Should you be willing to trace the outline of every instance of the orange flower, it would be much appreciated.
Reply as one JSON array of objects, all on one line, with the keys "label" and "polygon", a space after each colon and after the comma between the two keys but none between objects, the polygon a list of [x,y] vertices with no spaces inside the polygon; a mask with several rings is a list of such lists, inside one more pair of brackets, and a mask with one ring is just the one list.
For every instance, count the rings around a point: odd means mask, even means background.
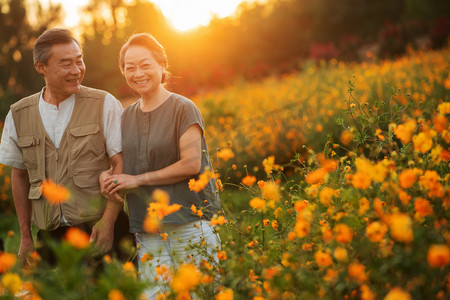
[{"label": "orange flower", "polygon": [[398,194],[400,201],[405,205],[409,204],[410,200],[411,200],[411,196],[407,193],[404,191],[400,189],[399,188]]},{"label": "orange flower", "polygon": [[190,190],[195,192],[197,193],[204,189],[209,182],[210,179],[216,177],[214,173],[207,169],[201,174],[200,173],[198,180],[192,179],[188,182],[189,188]]},{"label": "orange flower", "polygon": [[50,204],[54,205],[58,205],[67,201],[70,197],[70,192],[68,189],[61,185],[57,184],[50,179],[46,179],[43,183],[42,190],[42,195],[47,199]]},{"label": "orange flower", "polygon": [[340,140],[342,144],[346,146],[350,144],[353,139],[353,135],[351,131],[347,130],[343,130],[340,136]]},{"label": "orange flower", "polygon": [[85,232],[76,227],[72,227],[67,230],[65,237],[66,241],[74,247],[78,249],[83,249],[88,247],[90,243],[90,239],[89,235]]},{"label": "orange flower", "polygon": [[324,280],[327,282],[332,282],[336,281],[337,278],[339,274],[338,272],[330,268],[331,269],[328,269],[326,274],[324,276]]},{"label": "orange flower", "polygon": [[228,288],[221,291],[215,296],[215,300],[233,300],[233,290],[229,288]]},{"label": "orange flower", "polygon": [[347,261],[348,259],[348,254],[346,249],[342,247],[338,247],[334,250],[333,255],[337,260],[342,261]]},{"label": "orange flower", "polygon": [[362,283],[368,280],[368,277],[366,273],[365,272],[365,266],[357,262],[352,262],[348,267],[348,271],[349,277],[359,283]]},{"label": "orange flower", "polygon": [[[438,105],[438,109],[441,114],[450,114],[450,102],[445,102],[443,103],[442,103]],[[449,77],[450,79],[450,76]]]},{"label": "orange flower", "polygon": [[431,245],[428,251],[427,258],[428,263],[431,267],[436,268],[444,267],[448,265],[450,262],[450,250],[448,246],[446,245],[440,245],[434,244],[436,245]]},{"label": "orange flower", "polygon": [[217,258],[220,260],[226,260],[227,258],[227,256],[226,251],[221,251],[217,253]]},{"label": "orange flower", "polygon": [[411,140],[411,136],[417,125],[416,121],[412,119],[410,119],[404,123],[397,126],[394,131],[395,135],[405,144],[409,143]]},{"label": "orange flower", "polygon": [[142,256],[141,261],[142,263],[143,261],[143,263],[148,261],[152,261],[154,257],[153,254],[146,253]]},{"label": "orange flower", "polygon": [[128,275],[129,275],[135,278],[137,277],[136,272],[136,271],[135,267],[133,263],[129,261],[129,262],[124,263],[122,267],[124,272]]},{"label": "orange flower", "polygon": [[277,220],[273,220],[271,223],[271,225],[273,229],[278,231],[278,224]]},{"label": "orange flower", "polygon": [[319,250],[314,255],[315,260],[317,264],[320,268],[323,268],[328,267],[332,265],[332,259],[329,253]]},{"label": "orange flower", "polygon": [[294,231],[297,236],[297,237],[301,238],[306,236],[309,232],[310,228],[310,223],[307,221],[303,219],[298,219],[294,227]]},{"label": "orange flower", "polygon": [[242,184],[246,185],[247,186],[251,186],[256,182],[256,178],[257,177],[248,175],[246,176],[242,179]]},{"label": "orange flower", "polygon": [[339,190],[337,190],[327,187],[325,187],[320,191],[319,196],[321,204],[325,206],[329,206],[331,202],[332,197],[338,197],[339,195]]},{"label": "orange flower", "polygon": [[164,233],[160,234],[160,235],[163,241],[166,241],[168,236],[168,234],[167,233]]},{"label": "orange flower", "polygon": [[412,138],[414,146],[414,149],[419,152],[424,153],[428,152],[432,147],[433,143],[432,139],[433,135],[432,133],[435,131],[431,130],[430,132],[421,132]]},{"label": "orange flower", "polygon": [[298,200],[300,201],[296,201],[294,205],[294,209],[298,212],[302,211],[302,210],[308,206],[309,202],[306,200]]},{"label": "orange flower", "polygon": [[348,225],[341,223],[339,224],[337,224],[334,228],[335,233],[336,231],[336,241],[342,243],[347,243],[351,241],[353,236],[353,233],[351,229]]},{"label": "orange flower", "polygon": [[328,173],[328,171],[327,170],[323,168],[319,168],[319,169],[309,172],[306,177],[305,180],[308,184],[312,184],[319,183],[323,182],[325,177]]},{"label": "orange flower", "polygon": [[395,240],[401,242],[409,243],[413,241],[413,236],[412,221],[408,214],[402,213],[395,213],[391,215],[387,218],[390,229],[391,237]]},{"label": "orange flower", "polygon": [[256,197],[252,199],[251,199],[249,203],[249,204],[253,209],[261,211],[265,209],[266,205],[266,201],[262,199]]},{"label": "orange flower", "polygon": [[108,300],[126,300],[126,299],[120,291],[116,289],[114,289],[110,291],[108,295]]},{"label": "orange flower", "polygon": [[281,196],[278,184],[277,183],[273,181],[269,181],[268,183],[267,181],[262,191],[262,195],[263,197],[271,202],[278,201],[281,197]]},{"label": "orange flower", "polygon": [[224,216],[220,216],[216,218],[212,218],[210,222],[210,225],[222,225],[226,223],[226,220]]},{"label": "orange flower", "polygon": [[388,228],[386,224],[376,221],[374,221],[367,226],[366,231],[366,235],[370,241],[375,242],[379,242],[383,239],[385,235],[388,230]]},{"label": "orange flower", "polygon": [[411,300],[411,296],[409,293],[398,287],[395,287],[391,289],[385,297],[384,300]]},{"label": "orange flower", "polygon": [[440,177],[436,171],[433,171],[427,170],[424,175],[420,177],[419,181],[420,185],[424,187],[429,190],[428,195],[430,197],[443,197],[445,193],[445,191],[443,187],[439,181]]},{"label": "orange flower", "polygon": [[368,175],[366,174],[358,172],[352,175],[352,183],[353,187],[360,189],[366,189],[370,186],[371,182],[370,176],[366,176]]},{"label": "orange flower", "polygon": [[0,274],[4,273],[13,267],[16,263],[17,259],[15,255],[14,254],[6,253],[2,253],[4,252],[0,253]]},{"label": "orange flower", "polygon": [[369,200],[365,197],[364,197],[359,200],[359,215],[362,215],[366,213],[369,209]]},{"label": "orange flower", "polygon": [[172,280],[170,285],[173,290],[178,294],[187,292],[195,287],[199,284],[202,277],[202,273],[192,264],[182,264],[177,271]]},{"label": "orange flower", "polygon": [[415,171],[411,169],[407,169],[403,171],[402,171],[399,176],[399,182],[401,187],[405,189],[411,187],[417,180],[417,175]]},{"label": "orange flower", "polygon": [[265,181],[259,180],[257,183],[260,189],[263,189],[265,185]]},{"label": "orange flower", "polygon": [[227,161],[235,156],[233,152],[230,148],[225,148],[221,150],[217,153],[218,158],[222,159],[223,161]]},{"label": "orange flower", "polygon": [[434,129],[436,129],[437,132],[441,133],[447,128],[447,124],[448,122],[447,117],[441,114],[437,114],[434,119],[433,121]]},{"label": "orange flower", "polygon": [[148,213],[144,220],[143,227],[144,230],[148,233],[157,233],[159,230],[159,221],[156,215],[148,215]]},{"label": "orange flower", "polygon": [[423,198],[419,197],[415,199],[414,206],[416,213],[421,217],[423,217],[434,214],[433,213],[433,209],[429,201]]},{"label": "orange flower", "polygon": [[360,286],[361,296],[361,300],[375,300],[377,298],[375,293],[373,293],[369,287],[365,284],[364,284]]}]

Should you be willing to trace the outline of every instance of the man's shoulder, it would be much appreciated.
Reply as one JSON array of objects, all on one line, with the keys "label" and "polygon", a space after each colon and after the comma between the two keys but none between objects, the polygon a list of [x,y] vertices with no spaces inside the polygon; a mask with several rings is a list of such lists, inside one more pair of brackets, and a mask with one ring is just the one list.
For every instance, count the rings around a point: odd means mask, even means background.
[{"label": "man's shoulder", "polygon": [[11,111],[17,111],[21,109],[35,104],[38,103],[40,92],[28,96],[21,99],[15,103],[11,105]]},{"label": "man's shoulder", "polygon": [[80,90],[78,91],[77,96],[83,98],[88,98],[101,99],[103,100],[108,93],[106,91],[89,87],[84,86],[80,86]]}]

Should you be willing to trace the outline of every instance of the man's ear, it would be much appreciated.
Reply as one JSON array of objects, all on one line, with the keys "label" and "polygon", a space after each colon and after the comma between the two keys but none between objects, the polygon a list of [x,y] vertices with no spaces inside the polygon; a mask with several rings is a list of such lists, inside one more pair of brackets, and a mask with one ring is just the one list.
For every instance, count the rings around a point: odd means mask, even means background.
[{"label": "man's ear", "polygon": [[38,70],[36,71],[42,75],[46,74],[45,73],[45,66],[42,62],[38,61],[36,61],[35,65],[35,69]]}]

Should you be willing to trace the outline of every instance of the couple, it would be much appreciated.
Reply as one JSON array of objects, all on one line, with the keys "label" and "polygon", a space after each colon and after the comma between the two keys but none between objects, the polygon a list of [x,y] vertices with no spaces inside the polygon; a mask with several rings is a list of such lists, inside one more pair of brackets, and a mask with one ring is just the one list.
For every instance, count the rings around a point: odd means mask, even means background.
[{"label": "couple", "polygon": [[[167,59],[164,48],[149,34],[134,34],[123,46],[120,52],[120,68],[127,82],[141,97],[138,101],[123,110],[118,100],[106,92],[81,86],[85,70],[80,44],[67,29],[49,29],[37,39],[33,51],[35,68],[44,78],[46,85],[40,92],[13,104],[7,116],[0,146],[0,162],[12,167],[11,181],[15,206],[20,227],[21,239],[19,258],[23,262],[34,247],[31,231],[31,219],[39,229],[38,240],[42,232],[59,239],[70,226],[76,226],[89,232],[95,246],[107,252],[115,241],[114,227],[117,217],[122,210],[123,202],[120,191],[127,191],[127,203],[129,214],[129,231],[134,234],[138,249],[139,267],[144,279],[151,280],[155,270],[140,260],[147,253],[152,253],[159,264],[172,265],[174,251],[183,258],[189,255],[186,245],[204,240],[209,253],[221,246],[218,238],[207,221],[219,210],[219,201],[215,183],[211,180],[203,191],[196,193],[189,190],[188,181],[211,166],[205,140],[202,116],[196,106],[188,98],[169,92],[163,85],[167,77]],[[178,204],[183,207],[177,212],[167,216],[162,221],[160,233],[169,233],[164,243],[160,234],[149,234],[144,231],[143,224],[152,192],[156,189],[163,189],[170,197],[170,204]],[[47,178],[69,187],[73,194],[70,200],[57,206],[51,205],[41,197],[42,183]],[[199,208],[203,207],[204,214],[202,218],[192,214],[190,208],[192,204]],[[147,296],[154,298],[158,291],[154,289],[148,291]],[[104,198],[100,196],[99,181]]]}]

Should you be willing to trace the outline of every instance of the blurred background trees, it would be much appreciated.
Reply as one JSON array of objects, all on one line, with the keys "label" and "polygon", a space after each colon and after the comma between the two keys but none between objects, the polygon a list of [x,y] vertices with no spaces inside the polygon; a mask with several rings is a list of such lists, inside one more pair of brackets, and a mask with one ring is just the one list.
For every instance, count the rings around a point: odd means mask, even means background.
[{"label": "blurred background trees", "polygon": [[[172,90],[189,96],[231,84],[237,80],[257,80],[267,76],[277,75],[299,70],[306,60],[327,60],[335,58],[340,60],[357,61],[379,58],[391,58],[404,54],[408,47],[424,49],[429,49],[447,46],[450,29],[450,2],[445,0],[401,0],[397,1],[383,0],[374,1],[370,0],[268,0],[264,2],[242,3],[233,17],[212,19],[209,26],[186,32],[180,32],[173,29],[157,6],[149,1],[137,0],[133,2],[121,0],[91,0],[85,10],[81,25],[76,29],[80,34],[84,49],[87,71],[84,84],[108,90],[122,100],[133,96],[133,92],[126,86],[117,65],[119,49],[126,39],[134,32],[148,32],[154,35],[167,50],[172,78],[169,83]],[[35,1],[13,0],[0,0],[1,51],[0,56],[0,117],[2,121],[10,104],[42,87],[43,81],[34,69],[31,50],[35,38],[46,29],[60,22],[61,8],[54,5],[45,10]]]}]

